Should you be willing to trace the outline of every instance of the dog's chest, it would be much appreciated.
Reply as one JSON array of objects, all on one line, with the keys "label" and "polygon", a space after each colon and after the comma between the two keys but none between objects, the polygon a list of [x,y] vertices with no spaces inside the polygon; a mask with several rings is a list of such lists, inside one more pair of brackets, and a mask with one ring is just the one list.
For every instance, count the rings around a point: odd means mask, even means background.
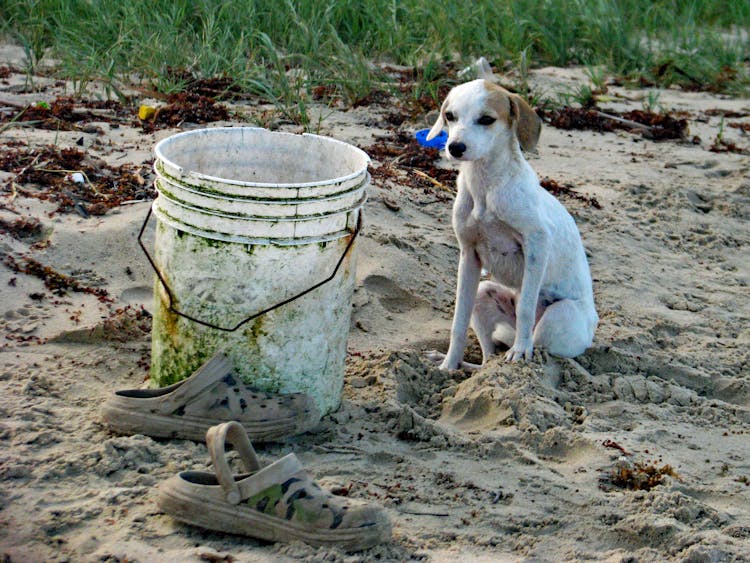
[{"label": "dog's chest", "polygon": [[475,206],[467,219],[466,226],[468,237],[471,241],[484,268],[491,273],[496,280],[509,287],[520,288],[523,276],[524,259],[521,235],[502,221],[495,215],[482,206]]}]

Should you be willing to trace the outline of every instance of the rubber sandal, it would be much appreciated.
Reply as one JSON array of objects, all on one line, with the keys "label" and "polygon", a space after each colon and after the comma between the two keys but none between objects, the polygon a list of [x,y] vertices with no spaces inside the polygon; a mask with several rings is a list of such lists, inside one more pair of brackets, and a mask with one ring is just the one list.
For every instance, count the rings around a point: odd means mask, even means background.
[{"label": "rubber sandal", "polygon": [[[338,546],[348,551],[358,551],[389,540],[391,535],[390,522],[383,508],[360,500],[336,496],[318,486],[303,468],[296,456],[292,453],[263,468],[242,426],[234,421],[209,428],[206,439],[215,472],[188,471],[182,472],[162,483],[159,488],[158,505],[163,512],[180,521],[211,530],[248,536],[274,542],[302,541],[313,546]],[[230,442],[238,452],[248,473],[241,475],[232,475],[225,455],[225,441]]]},{"label": "rubber sandal", "polygon": [[232,372],[233,367],[227,356],[219,352],[187,379],[162,389],[141,389],[116,391],[104,404],[101,411],[102,421],[114,432],[122,434],[140,434],[163,438],[177,438],[203,441],[209,428],[219,423],[234,420],[240,423],[254,441],[267,441],[292,435],[312,429],[319,422],[320,414],[311,396],[302,393],[284,394],[272,394],[260,392],[244,384]]}]

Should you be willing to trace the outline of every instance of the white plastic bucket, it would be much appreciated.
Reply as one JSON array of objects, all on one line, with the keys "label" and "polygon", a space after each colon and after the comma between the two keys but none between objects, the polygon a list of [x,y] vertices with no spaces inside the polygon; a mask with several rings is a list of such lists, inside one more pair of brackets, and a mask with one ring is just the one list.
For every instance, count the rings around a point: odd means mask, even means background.
[{"label": "white plastic bucket", "polygon": [[324,414],[336,408],[340,402],[355,273],[355,238],[369,180],[367,154],[355,147],[327,137],[273,132],[259,128],[236,127],[194,130],[169,137],[155,145],[158,196],[152,207],[157,220],[153,261],[157,272],[152,339],[151,379],[155,385],[164,386],[187,377],[218,349],[226,350],[243,380],[259,389],[274,392],[309,392]]}]

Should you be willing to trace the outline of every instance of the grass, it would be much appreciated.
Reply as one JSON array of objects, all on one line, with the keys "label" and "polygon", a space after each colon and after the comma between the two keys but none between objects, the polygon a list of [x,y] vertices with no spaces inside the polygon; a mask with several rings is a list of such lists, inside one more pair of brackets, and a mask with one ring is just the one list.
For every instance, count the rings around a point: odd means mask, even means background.
[{"label": "grass", "polygon": [[440,85],[446,80],[446,64],[459,69],[482,54],[499,67],[538,65],[587,65],[633,81],[746,94],[748,85],[750,0],[480,0],[473,2],[453,0],[437,3],[427,0],[174,0],[166,3],[143,0],[0,0],[0,32],[20,43],[26,52],[26,68],[30,86],[38,66],[47,59],[55,61],[54,74],[74,81],[77,92],[84,92],[92,81],[102,82],[116,96],[123,84],[137,83],[169,93],[184,88],[184,74],[173,69],[188,70],[200,77],[229,76],[246,91],[257,93],[291,116],[307,115],[307,92],[321,86],[350,106],[378,88],[396,86],[374,62],[388,62],[415,68],[418,81],[414,95],[436,97]]}]

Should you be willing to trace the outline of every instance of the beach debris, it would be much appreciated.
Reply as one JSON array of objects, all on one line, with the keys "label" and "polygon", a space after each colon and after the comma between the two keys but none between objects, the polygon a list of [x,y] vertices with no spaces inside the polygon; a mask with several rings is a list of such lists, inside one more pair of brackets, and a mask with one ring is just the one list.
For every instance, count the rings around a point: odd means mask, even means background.
[{"label": "beach debris", "polygon": [[386,185],[391,182],[418,190],[425,194],[436,196],[439,201],[446,200],[454,193],[457,171],[440,167],[439,162],[441,157],[439,149],[422,147],[412,135],[405,131],[395,131],[388,135],[376,136],[375,143],[363,149],[379,164],[370,168],[374,184]]},{"label": "beach debris", "polygon": [[434,148],[440,150],[444,148],[448,138],[448,135],[446,131],[442,131],[435,137],[427,141],[427,139],[430,129],[423,129],[415,132],[415,137],[420,145],[429,148]]},{"label": "beach debris", "polygon": [[537,113],[549,124],[556,128],[568,130],[593,130],[601,132],[611,132],[619,129],[641,134],[645,138],[656,140],[676,139],[686,140],[689,134],[688,124],[686,119],[644,110],[634,110],[620,114],[613,111],[604,112],[596,108],[579,108],[568,106],[564,106],[550,110],[537,109]]},{"label": "beach debris", "polygon": [[[617,489],[625,489],[634,491],[649,490],[662,483],[666,476],[681,480],[679,476],[672,466],[668,464],[657,465],[657,461],[651,460],[644,461],[633,459],[635,455],[625,449],[622,445],[611,439],[606,439],[601,443],[604,447],[618,450],[621,454],[612,468],[605,469],[599,480],[599,487],[603,490],[609,491]],[[645,450],[646,454],[650,454],[649,450]]]},{"label": "beach debris", "polygon": [[384,196],[383,198],[383,202],[386,207],[390,210],[394,212],[398,212],[401,208],[396,201],[388,197]]},{"label": "beach debris", "polygon": [[140,120],[145,121],[150,119],[154,117],[157,111],[155,107],[148,105],[140,105],[138,112],[138,116]]},{"label": "beach debris", "polygon": [[[166,70],[166,75],[171,83],[178,83],[183,85],[184,91],[198,96],[202,96],[219,100],[233,100],[248,99],[258,97],[245,91],[233,78],[225,75],[202,78],[197,77],[192,71],[184,68],[178,68],[168,67]],[[143,91],[155,98],[167,100],[170,95],[157,92],[147,92]]]},{"label": "beach debris", "polygon": [[6,233],[19,240],[30,239],[37,239],[41,237],[44,231],[42,223],[36,217],[28,216],[12,220],[7,220],[0,217],[0,233]]},{"label": "beach debris", "polygon": [[573,184],[561,184],[556,180],[546,177],[540,181],[542,187],[556,197],[564,197],[580,201],[591,207],[598,209],[602,209],[602,205],[595,197],[582,194],[574,190]]},{"label": "beach debris", "polygon": [[114,302],[106,289],[88,286],[83,284],[75,278],[58,272],[51,267],[47,266],[32,258],[24,256],[17,259],[11,254],[7,254],[2,262],[13,271],[33,276],[42,280],[46,288],[54,294],[58,296],[64,296],[69,291],[86,293],[94,295],[102,302]]},{"label": "beach debris", "polygon": [[[213,98],[191,92],[180,92],[167,96],[167,104],[154,109],[153,115],[149,110],[143,110],[143,115],[147,115],[146,119],[141,118],[141,126],[144,132],[150,132],[161,129],[177,127],[184,123],[190,123],[201,124],[229,119],[229,111],[224,105],[220,104]],[[141,113],[139,109],[139,118]]]},{"label": "beach debris", "polygon": [[625,448],[616,442],[610,439],[607,439],[602,442],[602,445],[609,448],[613,448],[619,450],[625,456],[629,456],[630,454],[625,449]]},{"label": "beach debris", "polygon": [[86,183],[86,179],[83,173],[79,172],[75,172],[69,175],[69,177],[72,182],[78,184],[82,184]]},{"label": "beach debris", "polygon": [[720,136],[717,136],[708,150],[715,153],[723,153],[750,154],[750,148],[739,147],[736,143],[724,139]]},{"label": "beach debris", "polygon": [[666,476],[672,477],[679,480],[679,476],[671,466],[667,464],[658,467],[652,463],[637,461],[634,462],[623,456],[618,461],[613,469],[605,477],[611,484],[618,488],[636,491],[649,490],[661,484]]},{"label": "beach debris", "polygon": [[30,126],[39,129],[58,131],[72,131],[76,130],[89,133],[101,134],[102,130],[89,122],[107,122],[112,124],[127,123],[131,121],[132,110],[118,101],[114,100],[79,100],[71,97],[61,96],[50,102],[39,102],[25,106],[0,99],[0,106],[5,106],[16,110],[9,114],[0,114],[0,123],[5,125]]},{"label": "beach debris", "polygon": [[111,209],[127,202],[153,199],[156,194],[151,183],[146,180],[151,174],[151,162],[145,162],[141,165],[127,163],[120,166],[111,166],[104,161],[75,148],[60,148],[50,145],[36,148],[10,146],[0,149],[0,170],[15,175],[0,187],[0,194],[9,194],[11,201],[18,195],[57,203],[56,212],[75,212],[84,217],[91,215],[103,215]]},{"label": "beach debris", "polygon": [[514,494],[510,492],[505,492],[500,486],[497,491],[493,493],[491,503],[496,504],[500,502],[500,501],[504,501],[504,504],[509,504],[513,498]]}]

